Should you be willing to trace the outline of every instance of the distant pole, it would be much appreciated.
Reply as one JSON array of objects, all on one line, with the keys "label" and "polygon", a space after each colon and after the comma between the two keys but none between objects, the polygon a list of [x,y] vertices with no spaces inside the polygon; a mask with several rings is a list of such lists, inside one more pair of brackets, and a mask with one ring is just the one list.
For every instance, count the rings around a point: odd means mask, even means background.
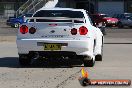
[{"label": "distant pole", "polygon": [[89,0],[89,12],[91,13],[90,5],[91,1],[92,0]]}]

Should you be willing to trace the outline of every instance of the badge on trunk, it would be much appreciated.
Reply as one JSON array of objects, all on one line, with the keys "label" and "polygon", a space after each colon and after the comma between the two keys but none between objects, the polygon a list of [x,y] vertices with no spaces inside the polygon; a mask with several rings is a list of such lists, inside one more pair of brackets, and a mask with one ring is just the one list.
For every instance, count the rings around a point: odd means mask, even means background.
[{"label": "badge on trunk", "polygon": [[55,30],[51,30],[50,33],[55,33]]}]

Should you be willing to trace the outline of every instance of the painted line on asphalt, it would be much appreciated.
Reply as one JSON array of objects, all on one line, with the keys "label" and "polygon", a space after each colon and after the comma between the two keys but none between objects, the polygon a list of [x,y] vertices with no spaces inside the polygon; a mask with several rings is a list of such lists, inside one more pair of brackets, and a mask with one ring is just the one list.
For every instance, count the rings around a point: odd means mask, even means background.
[{"label": "painted line on asphalt", "polygon": [[132,44],[132,43],[103,43],[106,44]]}]

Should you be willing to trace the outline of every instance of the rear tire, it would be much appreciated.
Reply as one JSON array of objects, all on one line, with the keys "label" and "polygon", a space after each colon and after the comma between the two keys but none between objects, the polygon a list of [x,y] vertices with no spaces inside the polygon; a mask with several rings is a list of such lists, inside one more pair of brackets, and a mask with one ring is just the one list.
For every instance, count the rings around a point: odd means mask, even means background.
[{"label": "rear tire", "polygon": [[100,27],[100,29],[103,35],[106,35],[105,27]]},{"label": "rear tire", "polygon": [[120,21],[118,24],[118,28],[123,28],[124,27],[122,23]]},{"label": "rear tire", "polygon": [[16,28],[18,28],[20,24],[21,23],[15,23],[14,26]]},{"label": "rear tire", "polygon": [[[85,68],[86,67],[93,67],[95,64],[95,60],[91,59],[90,61],[88,56],[87,56],[83,58],[85,59],[83,60]],[[90,56],[90,58],[91,58],[91,57]]]},{"label": "rear tire", "polygon": [[[103,46],[102,44],[101,53],[102,54],[98,54],[95,56],[95,60],[98,61],[102,61],[103,55]],[[103,39],[101,40],[103,41]],[[103,44],[103,42],[101,43]]]},{"label": "rear tire", "polygon": [[102,61],[102,55],[96,55],[95,58],[96,61]]},{"label": "rear tire", "polygon": [[31,63],[31,57],[30,59],[28,55],[19,55],[19,64],[22,66],[29,66]]},{"label": "rear tire", "polygon": [[131,28],[132,28],[132,26],[128,26]]}]

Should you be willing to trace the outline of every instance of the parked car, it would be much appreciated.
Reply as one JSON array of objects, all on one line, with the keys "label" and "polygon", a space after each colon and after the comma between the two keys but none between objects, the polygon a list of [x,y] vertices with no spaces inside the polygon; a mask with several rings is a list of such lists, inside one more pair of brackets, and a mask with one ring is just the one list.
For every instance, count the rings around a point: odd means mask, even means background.
[{"label": "parked car", "polygon": [[99,24],[95,23],[93,16],[91,16],[90,12],[89,14],[87,10],[87,14],[90,16],[91,20],[93,26],[100,28],[100,29],[104,36],[105,34],[106,36],[106,30],[105,32],[106,26],[107,25],[103,22],[97,23]]},{"label": "parked car", "polygon": [[52,8],[47,9],[41,8],[40,10],[36,11],[32,17],[28,18],[28,22],[21,25],[20,26],[17,37],[17,45],[19,57],[19,64],[23,66],[31,64],[31,60],[34,58],[36,59],[40,59],[39,57],[47,58],[51,58],[52,57],[53,59],[57,57],[58,58],[63,57],[62,59],[65,57],[70,57],[69,59],[71,58],[78,59],[82,60],[84,62],[84,66],[92,67],[95,63],[95,60],[102,61],[103,47],[103,35],[99,28],[94,27],[91,22],[90,19],[85,10],[81,9],[61,8]]},{"label": "parked car", "polygon": [[97,24],[94,25],[99,28],[100,28],[100,29],[103,34],[104,35],[108,34],[106,32],[106,28],[105,23],[101,22]]},{"label": "parked car", "polygon": [[97,25],[102,22],[104,24],[102,25],[109,26],[116,26],[118,22],[118,19],[116,18],[109,17],[108,15],[104,14],[91,14],[92,17],[94,21]]},{"label": "parked car", "polygon": [[31,14],[24,14],[26,15],[22,15],[16,18],[17,17],[9,17],[9,19],[7,21],[7,25],[12,26],[10,27],[15,27],[15,28],[19,27],[20,24],[24,23],[24,17],[31,17],[33,15]]},{"label": "parked car", "polygon": [[132,27],[132,13],[124,13],[120,14],[115,14],[113,17],[118,19],[119,20],[118,25],[119,28],[124,28],[122,27],[127,26]]}]

